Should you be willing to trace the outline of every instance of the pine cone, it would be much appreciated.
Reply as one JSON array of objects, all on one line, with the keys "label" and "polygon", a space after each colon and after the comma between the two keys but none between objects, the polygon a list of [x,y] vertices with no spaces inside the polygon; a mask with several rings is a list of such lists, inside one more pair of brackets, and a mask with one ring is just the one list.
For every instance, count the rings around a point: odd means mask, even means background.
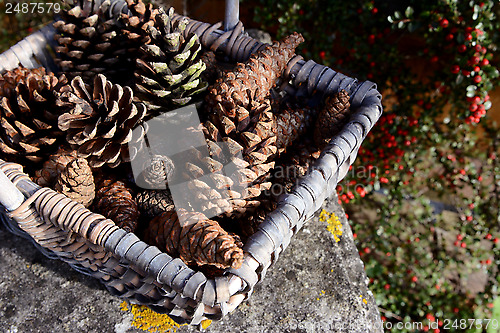
[{"label": "pine cone", "polygon": [[74,160],[78,157],[76,150],[70,149],[66,147],[60,147],[55,154],[49,156],[48,160],[44,162],[42,169],[36,171],[34,176],[32,178],[34,182],[41,186],[48,187],[52,187],[55,183],[57,176],[62,173],[68,163]]},{"label": "pine cone", "polygon": [[151,221],[146,234],[146,240],[149,244],[158,246],[161,250],[165,250],[170,255],[180,257],[186,264],[211,265],[221,268],[228,268],[232,267],[236,269],[240,267],[243,261],[243,252],[241,248],[241,242],[223,230],[217,222],[207,219],[203,213],[188,212],[182,209],[176,211],[172,210],[164,213]]},{"label": "pine cone", "polygon": [[316,144],[321,148],[328,144],[336,133],[338,133],[347,122],[349,117],[350,105],[349,100],[349,96],[345,90],[342,90],[335,94],[336,95],[328,96],[326,99],[324,108],[320,112],[317,119],[315,127],[314,136]]},{"label": "pine cone", "polygon": [[46,73],[43,68],[35,69],[28,69],[21,67],[0,75],[0,89],[2,93],[0,105],[0,157],[5,160],[24,164],[30,166],[33,162],[40,163],[49,155],[55,152],[62,134],[57,127],[57,117],[64,111],[55,105],[55,93],[68,82],[64,76],[58,78],[52,73]]},{"label": "pine cone", "polygon": [[260,225],[265,219],[268,214],[273,211],[277,208],[277,201],[268,197],[260,200],[261,202],[259,206],[246,212],[246,214],[238,219],[242,234],[243,238],[247,238],[255,233]]},{"label": "pine cone", "polygon": [[148,217],[155,217],[159,215],[164,212],[174,210],[174,204],[171,195],[169,191],[153,190],[145,190],[137,194],[136,199],[137,204],[139,209],[141,213]]},{"label": "pine cone", "polygon": [[102,74],[95,77],[93,88],[83,83],[81,78],[77,77],[72,80],[70,89],[59,96],[58,103],[67,107],[71,110],[59,116],[58,121],[59,128],[66,133],[66,141],[77,149],[79,156],[88,158],[90,167],[96,168],[106,164],[112,167],[118,166],[121,162],[130,160],[127,147],[132,138],[132,130],[142,119],[146,112],[146,107],[141,103],[132,103],[133,95],[131,88],[110,83]]},{"label": "pine cone", "polygon": [[77,202],[82,204],[86,207],[90,206],[95,196],[95,186],[92,172],[86,160],[81,158],[78,158],[68,163],[62,172],[58,174],[56,182],[54,186],[55,190],[65,195],[69,198]]},{"label": "pine cone", "polygon": [[127,84],[133,80],[131,69],[134,65],[135,61],[139,54],[138,48],[149,41],[145,31],[147,26],[153,24],[155,12],[151,5],[145,6],[141,0],[135,1],[127,0],[128,8],[131,14],[121,14],[121,17],[113,17],[110,8],[110,1],[100,1],[100,5],[92,0],[74,0],[75,6],[69,10],[63,10],[61,14],[62,19],[53,24],[57,31],[55,38],[59,45],[56,49],[57,57],[56,62],[70,79],[80,75],[86,83],[91,83],[97,74],[104,74],[115,82]]},{"label": "pine cone", "polygon": [[253,116],[252,112],[255,101],[258,104],[262,103],[285,69],[287,64],[294,55],[294,50],[304,39],[300,34],[295,33],[285,38],[283,41],[266,47],[262,50],[252,55],[248,61],[238,64],[234,71],[224,73],[223,77],[217,80],[213,86],[209,88],[209,92],[206,99],[210,109],[219,111],[234,122],[238,127],[238,106],[246,109]]},{"label": "pine cone", "polygon": [[146,165],[144,165],[142,170],[144,170],[142,176],[145,183],[149,185],[151,189],[161,189],[166,188],[166,184],[173,174],[175,170],[174,164],[172,160],[167,156],[163,155],[155,155],[146,161]]},{"label": "pine cone", "polygon": [[273,198],[277,199],[281,194],[291,192],[294,187],[303,176],[306,175],[317,158],[319,158],[321,154],[321,150],[316,147],[310,138],[308,138],[303,141],[292,145],[288,152],[282,155],[276,163],[277,165],[273,172],[273,185],[272,190],[268,192]]},{"label": "pine cone", "polygon": [[151,44],[141,46],[142,58],[137,60],[136,81],[136,95],[146,103],[151,113],[163,109],[171,109],[187,103],[198,93],[206,89],[207,83],[200,79],[200,75],[207,67],[200,57],[201,45],[196,35],[192,34],[188,39],[184,39],[183,32],[188,22],[187,19],[173,22],[174,14],[173,7],[166,14],[161,7],[157,16],[155,25],[148,28]]},{"label": "pine cone", "polygon": [[276,145],[280,152],[282,152],[297,139],[301,136],[305,134],[314,121],[314,110],[307,107],[292,106],[287,104],[279,110],[279,114],[276,117],[276,125],[273,129],[276,136]]},{"label": "pine cone", "polygon": [[104,180],[98,184],[98,189],[96,193],[95,206],[95,210],[106,217],[114,221],[116,225],[122,228],[128,232],[134,232],[137,226],[139,215],[137,204],[133,198],[131,191],[122,181]]}]

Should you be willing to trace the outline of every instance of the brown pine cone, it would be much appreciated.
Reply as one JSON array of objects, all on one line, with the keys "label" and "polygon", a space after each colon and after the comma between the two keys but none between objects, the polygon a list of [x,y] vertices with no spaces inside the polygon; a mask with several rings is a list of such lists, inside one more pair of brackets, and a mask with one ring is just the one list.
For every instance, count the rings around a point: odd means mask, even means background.
[{"label": "brown pine cone", "polygon": [[166,211],[174,210],[174,205],[173,200],[169,191],[165,190],[145,190],[139,193],[138,193],[135,199],[137,203],[139,209],[142,214],[148,217],[155,217]]},{"label": "brown pine cone", "polygon": [[55,61],[70,79],[80,75],[86,83],[92,83],[96,74],[104,74],[114,82],[118,82],[122,84],[129,84],[133,79],[133,68],[136,60],[139,55],[139,47],[149,42],[146,32],[146,27],[153,24],[156,12],[151,5],[146,5],[140,0],[127,0],[128,14],[118,13],[112,13],[110,1],[74,0],[74,6],[61,12],[61,19],[54,23],[56,30],[55,39],[59,45],[55,48],[57,57]]},{"label": "brown pine cone", "polygon": [[40,163],[56,150],[63,135],[57,127],[57,117],[64,111],[55,104],[56,100],[55,92],[61,89],[68,82],[64,76],[58,78],[52,73],[46,73],[44,68],[30,69],[20,67],[0,75],[0,158],[30,166],[34,163]]},{"label": "brown pine cone", "polygon": [[98,184],[98,189],[96,193],[95,206],[95,210],[109,219],[113,220],[115,224],[128,232],[134,232],[137,226],[139,215],[139,210],[130,190],[122,181],[104,180]]},{"label": "brown pine cone", "polygon": [[273,129],[276,136],[276,145],[280,152],[282,152],[297,139],[302,135],[304,135],[308,129],[314,122],[314,110],[307,107],[302,107],[287,105],[279,108],[279,114],[276,115],[276,125]]},{"label": "brown pine cone", "polygon": [[214,110],[219,103],[225,116],[235,121],[237,115],[236,113],[238,106],[246,109],[251,112],[253,108],[252,102],[260,103],[268,96],[270,91],[284,71],[288,63],[294,55],[295,49],[304,39],[300,34],[294,33],[280,42],[275,43],[271,46],[267,46],[260,51],[252,55],[248,61],[238,64],[234,71],[224,73],[223,77],[217,80],[215,84],[208,89],[208,94],[206,100],[210,109]]},{"label": "brown pine cone", "polygon": [[241,242],[223,230],[217,222],[206,218],[205,214],[194,212],[188,212],[182,209],[178,209],[177,212],[173,210],[166,212],[155,218],[151,221],[146,234],[146,240],[149,244],[157,246],[162,250],[173,256],[177,256],[187,264],[208,265],[212,265],[221,268],[228,268],[232,267],[236,269],[240,267],[243,261],[243,251],[241,248]]},{"label": "brown pine cone", "polygon": [[257,207],[246,212],[246,214],[238,219],[238,222],[240,226],[243,238],[247,238],[254,234],[258,229],[259,225],[263,222],[268,214],[273,211],[277,208],[277,201],[273,198],[267,198],[261,199],[260,205]]},{"label": "brown pine cone", "polygon": [[342,90],[337,93],[326,98],[325,105],[318,115],[316,122],[314,134],[315,143],[321,148],[328,144],[336,133],[338,133],[349,120],[350,109],[349,96],[345,90]]},{"label": "brown pine cone", "polygon": [[148,185],[150,189],[165,189],[168,181],[172,176],[175,170],[174,164],[172,160],[167,156],[163,155],[153,155],[150,160],[149,158],[143,166],[143,171],[142,175],[144,182]]},{"label": "brown pine cone", "polygon": [[49,156],[48,160],[44,162],[42,169],[36,171],[34,177],[32,177],[34,182],[41,186],[48,187],[52,187],[55,183],[57,177],[65,168],[68,163],[79,157],[76,151],[67,147],[60,147],[56,153]]},{"label": "brown pine cone", "polygon": [[71,80],[71,87],[60,95],[58,99],[59,105],[63,105],[70,110],[58,117],[58,128],[66,133],[66,139],[78,152],[79,156],[88,158],[89,164],[94,169],[106,164],[114,168],[124,161],[129,161],[128,145],[133,136],[132,132],[134,128],[143,118],[146,112],[146,107],[141,103],[132,103],[133,94],[129,86],[122,87],[107,80],[105,76],[99,74],[95,77],[93,88],[85,84],[79,76]]},{"label": "brown pine cone", "polygon": [[82,158],[78,158],[68,163],[62,172],[58,174],[54,189],[59,192],[65,195],[69,198],[84,205],[85,207],[89,207],[95,196],[95,186],[92,172],[86,160]]}]

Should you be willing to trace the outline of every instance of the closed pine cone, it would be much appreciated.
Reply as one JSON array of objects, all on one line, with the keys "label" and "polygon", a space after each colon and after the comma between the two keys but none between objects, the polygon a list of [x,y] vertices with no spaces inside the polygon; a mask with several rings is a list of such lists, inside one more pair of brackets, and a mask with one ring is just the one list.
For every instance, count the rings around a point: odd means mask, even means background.
[{"label": "closed pine cone", "polygon": [[60,147],[57,152],[49,156],[48,160],[44,162],[42,169],[36,171],[34,177],[32,177],[33,181],[39,185],[47,187],[52,187],[55,183],[57,177],[65,168],[68,163],[72,161],[78,157],[76,150],[71,149],[67,147]]},{"label": "closed pine cone", "polygon": [[142,214],[148,217],[155,217],[166,211],[174,210],[174,205],[173,200],[169,191],[165,190],[145,190],[138,193],[135,200],[136,200],[139,209]]},{"label": "closed pine cone", "polygon": [[136,81],[136,94],[148,107],[149,112],[153,113],[166,110],[170,110],[186,104],[196,95],[209,85],[199,77],[206,67],[200,55],[201,45],[196,34],[192,34],[185,39],[183,33],[188,23],[187,19],[174,20],[174,10],[171,6],[167,13],[160,7],[154,26],[149,26],[148,31],[151,42],[141,47],[142,56],[137,60]]},{"label": "closed pine cone", "polygon": [[52,73],[46,73],[44,68],[30,69],[20,67],[0,75],[0,158],[9,161],[21,163],[30,167],[33,163],[40,163],[57,150],[59,142],[63,135],[57,126],[58,115],[64,111],[55,104],[56,100],[55,92],[61,89],[67,82],[64,76],[58,78]]},{"label": "closed pine cone", "polygon": [[78,158],[68,163],[62,172],[58,174],[56,182],[54,186],[55,190],[65,195],[69,198],[77,202],[82,204],[86,207],[90,206],[95,196],[95,186],[92,172],[86,160],[82,158]]},{"label": "closed pine cone", "polygon": [[326,98],[325,105],[320,112],[316,121],[315,129],[314,133],[315,143],[321,148],[328,144],[336,133],[338,133],[347,122],[349,118],[350,106],[348,93],[344,90],[342,90],[337,93]]},{"label": "closed pine cone", "polygon": [[99,182],[95,200],[95,208],[97,212],[114,221],[116,225],[122,228],[128,232],[134,232],[137,226],[139,215],[139,211],[130,189],[122,181],[104,180]]},{"label": "closed pine cone", "polygon": [[106,164],[111,167],[115,167],[124,161],[129,161],[128,145],[132,138],[132,132],[135,127],[143,118],[146,112],[145,106],[141,103],[132,103],[133,94],[131,89],[127,86],[123,87],[117,84],[113,84],[102,75],[97,75],[92,87],[84,83],[80,77],[74,78],[71,82],[71,88],[60,95],[58,102],[70,110],[59,116],[58,121],[59,129],[66,133],[66,139],[78,152],[79,156],[87,158],[91,167],[96,168]]},{"label": "closed pine cone", "polygon": [[146,234],[146,242],[155,246],[173,256],[177,256],[187,264],[208,265],[212,265],[219,268],[240,268],[243,261],[243,251],[241,248],[241,241],[229,234],[215,221],[207,219],[204,214],[195,212],[188,212],[182,209],[178,209],[177,212],[173,210],[166,212],[155,218],[151,221]]}]

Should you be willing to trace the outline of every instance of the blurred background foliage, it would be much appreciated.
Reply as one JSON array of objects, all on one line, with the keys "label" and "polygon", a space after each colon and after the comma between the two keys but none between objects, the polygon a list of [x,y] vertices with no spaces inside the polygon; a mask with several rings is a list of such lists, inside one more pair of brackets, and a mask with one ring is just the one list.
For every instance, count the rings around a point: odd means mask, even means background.
[{"label": "blurred background foliage", "polygon": [[[466,318],[492,319],[494,307],[497,321],[500,304],[498,296],[500,253],[500,144],[498,122],[500,118],[499,60],[500,25],[499,21],[500,5],[498,1],[419,0],[387,1],[366,1],[255,0],[241,2],[241,18],[246,27],[267,30],[276,40],[294,31],[300,32],[307,38],[298,51],[307,59],[313,59],[348,75],[376,82],[384,97],[384,114],[365,141],[348,176],[337,188],[339,200],[347,210],[358,247],[384,320],[394,322],[405,320],[425,323],[422,331],[477,332],[498,332],[492,324],[486,329],[464,326],[460,320]],[[51,20],[52,14],[5,14],[5,0],[0,0],[0,50],[4,50]],[[174,6],[178,12],[211,23],[222,20],[224,1],[177,1],[151,0],[157,4]],[[429,324],[436,321],[441,325],[436,329]]]}]

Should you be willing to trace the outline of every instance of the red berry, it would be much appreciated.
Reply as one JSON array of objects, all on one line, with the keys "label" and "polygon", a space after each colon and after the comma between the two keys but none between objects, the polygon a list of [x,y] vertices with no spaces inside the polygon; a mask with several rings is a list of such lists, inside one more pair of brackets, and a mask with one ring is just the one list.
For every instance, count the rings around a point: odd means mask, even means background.
[{"label": "red berry", "polygon": [[451,68],[451,72],[454,74],[458,74],[460,71],[460,67],[457,65],[453,65]]},{"label": "red berry", "polygon": [[459,241],[455,241],[453,244],[455,245],[453,246],[459,246],[460,244],[460,242]]},{"label": "red berry", "polygon": [[355,233],[353,233],[353,238],[356,239],[357,238],[357,234]]},{"label": "red berry", "polygon": [[440,58],[436,55],[432,57],[431,57],[430,61],[434,63],[438,61],[439,59]]},{"label": "red berry", "polygon": [[476,111],[478,107],[477,108],[477,104],[473,103],[469,106],[469,110],[472,112]]},{"label": "red berry", "polygon": [[371,11],[372,14],[374,14],[378,13],[378,8],[374,7]]},{"label": "red berry", "polygon": [[376,38],[374,34],[371,34],[370,36],[369,34],[368,41],[371,45],[372,44],[375,42],[375,38]]},{"label": "red berry", "polygon": [[324,59],[326,54],[325,51],[320,51],[319,53],[319,57],[323,60]]},{"label": "red berry", "polygon": [[482,66],[485,66],[489,64],[489,60],[485,58],[485,59],[482,60],[481,63]]},{"label": "red berry", "polygon": [[482,81],[482,77],[480,75],[476,75],[473,80],[474,80],[475,83],[480,83]]},{"label": "red berry", "polygon": [[458,52],[462,53],[466,51],[466,45],[462,44],[458,46]]},{"label": "red berry", "polygon": [[466,217],[466,219],[469,223],[470,222],[473,220],[473,217],[469,215],[469,216]]},{"label": "red berry", "polygon": [[454,308],[453,311],[454,313],[458,313],[459,311],[459,309],[458,308]]},{"label": "red berry", "polygon": [[498,238],[494,238],[493,241],[494,244],[496,244],[500,241],[499,240]]},{"label": "red berry", "polygon": [[419,279],[415,276],[414,276],[411,278],[412,282],[417,282],[418,280]]},{"label": "red berry", "polygon": [[480,67],[479,66],[475,66],[474,68],[474,72],[478,73],[480,71]]},{"label": "red berry", "polygon": [[463,239],[463,235],[460,234],[456,236],[456,239],[460,241]]},{"label": "red berry", "polygon": [[471,72],[466,70],[462,70],[462,74],[467,77],[470,76]]},{"label": "red berry", "polygon": [[450,33],[445,37],[446,41],[452,41],[454,39],[454,35],[451,33]]},{"label": "red berry", "polygon": [[480,57],[476,56],[470,58],[470,62],[473,64],[479,64],[480,62]]},{"label": "red berry", "polygon": [[463,242],[462,241],[461,246],[462,248],[466,248],[467,244]]},{"label": "red berry", "polygon": [[477,52],[481,52],[482,48],[481,46],[482,45],[476,44],[474,48]]},{"label": "red berry", "polygon": [[449,23],[450,22],[446,19],[442,19],[440,22],[440,26],[444,28],[448,27]]},{"label": "red berry", "polygon": [[485,238],[485,239],[489,240],[492,239],[492,235],[490,233],[486,235]]},{"label": "red berry", "polygon": [[385,284],[384,287],[384,289],[388,290],[389,288],[390,290],[390,285],[389,284]]},{"label": "red berry", "polygon": [[465,36],[465,40],[467,41],[471,41],[473,37],[472,38],[472,34],[468,33],[466,33]]},{"label": "red berry", "polygon": [[366,246],[363,250],[364,252],[368,254],[369,253],[371,252],[371,249],[367,247]]},{"label": "red berry", "polygon": [[387,178],[383,177],[381,177],[380,180],[381,183],[385,183],[385,184],[389,182],[389,180]]},{"label": "red berry", "polygon": [[484,262],[488,265],[490,265],[492,262],[492,260],[490,259],[488,259]]},{"label": "red berry", "polygon": [[481,98],[479,96],[475,96],[474,98],[473,96],[473,101],[476,105],[477,104],[481,103]]}]

